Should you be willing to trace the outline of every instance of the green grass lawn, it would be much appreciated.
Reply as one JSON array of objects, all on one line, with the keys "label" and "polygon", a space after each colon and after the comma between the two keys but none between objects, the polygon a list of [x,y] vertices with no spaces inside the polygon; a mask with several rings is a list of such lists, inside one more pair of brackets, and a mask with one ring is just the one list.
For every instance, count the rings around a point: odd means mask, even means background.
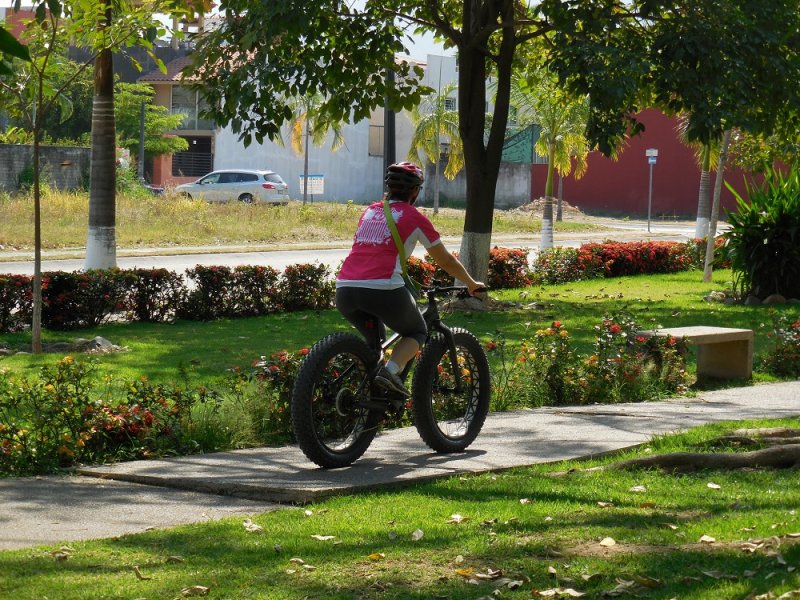
[{"label": "green grass lawn", "polygon": [[[446,321],[469,329],[486,343],[499,331],[513,344],[557,320],[563,321],[581,351],[588,351],[596,338],[594,328],[606,314],[627,310],[634,314],[639,324],[645,328],[703,325],[747,328],[755,330],[755,353],[764,352],[769,346],[769,308],[704,302],[703,297],[713,290],[728,289],[731,271],[717,271],[711,284],[702,283],[702,273],[695,271],[674,274],[630,277],[587,281],[561,285],[492,292],[493,297],[514,302],[515,306],[499,312],[452,314]],[[130,350],[123,353],[97,356],[102,371],[125,378],[147,377],[153,381],[176,381],[182,371],[190,372],[193,383],[210,385],[234,366],[248,367],[261,356],[281,350],[294,351],[310,345],[327,333],[350,330],[349,326],[335,310],[277,314],[263,317],[207,322],[180,321],[172,324],[107,324],[94,329],[71,332],[45,332],[44,340],[49,342],[100,335]],[[34,373],[41,365],[54,363],[60,355],[17,355],[0,359],[0,367],[20,373]],[[2,337],[7,343],[20,346],[30,339],[26,334],[9,334]],[[800,319],[800,306],[784,305],[775,309]],[[766,376],[756,373],[755,380],[763,380]]]},{"label": "green grass lawn", "polygon": [[70,543],[67,560],[57,560],[52,554],[60,545],[0,553],[0,597],[19,599],[180,598],[182,590],[195,586],[209,587],[208,598],[253,599],[455,599],[564,597],[568,588],[589,598],[609,597],[696,600],[739,600],[747,598],[775,598],[798,587],[800,474],[797,470],[710,471],[678,476],[657,471],[588,471],[584,468],[638,455],[689,450],[738,426],[800,426],[800,419],[711,425],[680,435],[655,439],[647,447],[598,461],[536,466],[423,483],[401,491],[377,491],[327,500],[318,504],[252,516],[262,532],[246,532],[241,517],[96,541]]}]

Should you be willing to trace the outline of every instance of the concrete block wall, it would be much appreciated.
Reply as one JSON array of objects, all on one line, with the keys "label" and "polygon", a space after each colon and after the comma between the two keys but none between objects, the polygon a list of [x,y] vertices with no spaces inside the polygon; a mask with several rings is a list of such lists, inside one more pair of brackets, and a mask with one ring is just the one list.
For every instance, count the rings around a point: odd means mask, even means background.
[{"label": "concrete block wall", "polygon": [[[83,187],[88,178],[90,167],[90,148],[54,146],[41,146],[40,151],[40,164],[42,171],[42,181],[46,182],[53,187],[62,190],[73,190]],[[33,147],[29,145],[18,145],[0,144],[0,192],[13,192],[18,190],[20,177],[26,169],[32,168],[33,162]]]}]

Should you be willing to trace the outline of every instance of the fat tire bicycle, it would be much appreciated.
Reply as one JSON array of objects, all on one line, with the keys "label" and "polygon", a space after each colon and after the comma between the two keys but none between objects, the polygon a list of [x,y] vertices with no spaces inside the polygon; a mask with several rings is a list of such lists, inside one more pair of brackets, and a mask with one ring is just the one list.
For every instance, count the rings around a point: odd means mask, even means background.
[{"label": "fat tire bicycle", "polygon": [[370,346],[361,336],[350,333],[334,333],[323,338],[310,349],[298,372],[291,398],[291,419],[296,440],[307,458],[321,467],[330,469],[348,466],[362,456],[372,442],[384,420],[393,416],[400,417],[410,408],[415,427],[424,442],[437,453],[463,452],[479,434],[489,410],[491,386],[488,358],[478,339],[466,329],[448,326],[442,322],[437,299],[456,293],[467,298],[465,287],[426,287],[424,293],[428,301],[422,312],[428,328],[428,337],[416,359],[412,359],[399,376],[405,381],[415,362],[410,399],[382,388],[375,383],[375,377],[383,363],[384,355],[400,337],[397,333]]}]

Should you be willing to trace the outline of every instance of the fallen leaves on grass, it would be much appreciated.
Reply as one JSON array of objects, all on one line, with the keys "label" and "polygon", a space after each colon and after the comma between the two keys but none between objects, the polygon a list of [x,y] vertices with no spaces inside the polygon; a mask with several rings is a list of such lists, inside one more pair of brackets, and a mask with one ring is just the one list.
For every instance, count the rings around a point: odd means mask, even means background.
[{"label": "fallen leaves on grass", "polygon": [[133,565],[132,569],[138,580],[145,581],[153,579],[151,578],[153,577],[146,576],[142,573],[139,567],[140,566]]},{"label": "fallen leaves on grass", "polygon": [[469,519],[459,514],[452,514],[447,522],[447,523],[454,524],[460,524],[460,523],[468,521]]},{"label": "fallen leaves on grass", "polygon": [[250,533],[259,533],[263,531],[263,527],[255,523],[249,518],[243,521],[243,526],[246,531]]},{"label": "fallen leaves on grass", "polygon": [[607,547],[615,546],[617,543],[613,538],[609,537],[605,537],[598,543],[602,546]]},{"label": "fallen leaves on grass", "polygon": [[575,598],[587,595],[583,592],[578,591],[572,588],[564,588],[558,587],[545,590],[533,590],[531,595],[535,597],[552,598],[565,598],[570,597]]},{"label": "fallen leaves on grass", "polygon": [[716,539],[713,537],[705,534],[700,537],[699,542],[702,543],[706,543],[710,544],[716,542]]},{"label": "fallen leaves on grass", "polygon": [[197,585],[193,586],[190,586],[182,589],[180,593],[180,597],[190,597],[203,596],[208,595],[210,588],[204,586]]}]

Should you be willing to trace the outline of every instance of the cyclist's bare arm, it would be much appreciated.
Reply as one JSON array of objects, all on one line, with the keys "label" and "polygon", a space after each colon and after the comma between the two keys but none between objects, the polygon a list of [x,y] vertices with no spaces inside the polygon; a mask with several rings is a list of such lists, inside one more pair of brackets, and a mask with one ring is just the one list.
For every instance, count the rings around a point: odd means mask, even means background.
[{"label": "cyclist's bare arm", "polygon": [[484,283],[473,279],[466,270],[461,262],[452,255],[446,248],[442,242],[431,247],[427,250],[430,255],[439,266],[446,272],[457,280],[464,283],[467,287],[470,294],[475,296],[477,290],[486,287]]}]

